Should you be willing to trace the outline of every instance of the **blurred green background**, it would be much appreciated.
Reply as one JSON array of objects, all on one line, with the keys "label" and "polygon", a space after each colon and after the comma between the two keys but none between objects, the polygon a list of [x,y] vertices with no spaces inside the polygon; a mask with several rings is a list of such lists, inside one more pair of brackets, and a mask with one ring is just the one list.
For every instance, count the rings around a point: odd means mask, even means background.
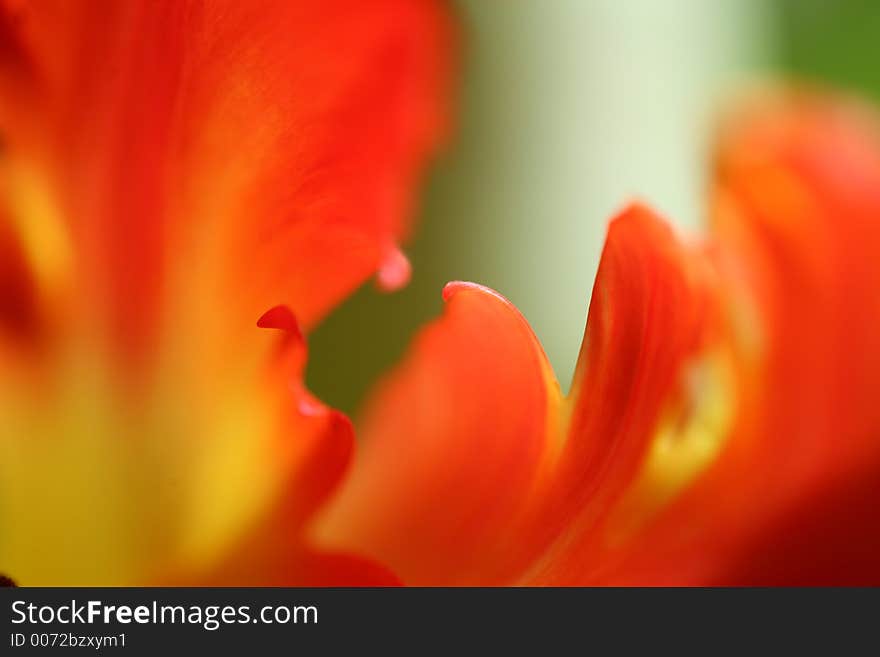
[{"label": "blurred green background", "polygon": [[307,382],[321,399],[355,416],[370,386],[401,357],[418,328],[442,311],[440,292],[448,280],[472,280],[493,287],[513,301],[531,323],[546,350],[564,389],[568,387],[583,332],[591,289],[608,219],[631,198],[644,199],[684,230],[697,231],[702,224],[707,151],[714,112],[728,96],[751,81],[783,76],[829,83],[878,98],[880,94],[880,2],[869,0],[460,0],[455,3],[464,43],[454,139],[432,169],[423,196],[415,240],[405,247],[415,270],[409,287],[387,296],[368,284],[311,334]]}]

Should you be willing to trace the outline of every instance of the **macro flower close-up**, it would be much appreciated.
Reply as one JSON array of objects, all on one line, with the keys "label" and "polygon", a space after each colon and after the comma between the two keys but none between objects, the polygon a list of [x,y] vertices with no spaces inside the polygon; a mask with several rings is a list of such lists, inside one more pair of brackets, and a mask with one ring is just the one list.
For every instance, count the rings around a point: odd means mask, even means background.
[{"label": "macro flower close-up", "polygon": [[[565,36],[566,8],[626,33],[655,32],[650,16],[617,15],[608,2],[554,3],[541,20],[527,21],[528,3],[492,8],[479,0],[120,1],[0,0],[0,574],[21,586],[554,586],[878,585],[880,579],[880,113],[868,93],[833,77],[774,71],[712,103],[707,151],[678,175],[672,151],[689,152],[705,128],[687,114],[710,85],[691,80],[677,88],[672,72],[662,93],[645,81],[672,46],[628,59],[622,69],[586,64],[594,51]],[[700,35],[739,24],[680,3]],[[690,227],[674,215],[690,211],[667,190],[691,189],[694,177],[703,181]],[[790,56],[807,19],[783,2]],[[565,90],[520,104],[510,101],[519,86]],[[681,123],[668,152],[638,135],[660,133]],[[575,358],[558,337],[576,328],[584,334]],[[614,197],[600,213],[573,207],[606,193]],[[521,38],[559,14],[559,23],[538,42]],[[614,137],[579,144],[589,121]],[[418,278],[438,261],[445,286]],[[369,303],[383,305],[362,321],[350,313]],[[361,365],[374,355],[377,362],[358,390]],[[437,303],[418,313],[406,293]],[[557,332],[563,313],[584,319]],[[593,225],[602,243],[576,237]],[[724,9],[742,17],[749,2]],[[605,109],[581,118],[580,105]]]}]

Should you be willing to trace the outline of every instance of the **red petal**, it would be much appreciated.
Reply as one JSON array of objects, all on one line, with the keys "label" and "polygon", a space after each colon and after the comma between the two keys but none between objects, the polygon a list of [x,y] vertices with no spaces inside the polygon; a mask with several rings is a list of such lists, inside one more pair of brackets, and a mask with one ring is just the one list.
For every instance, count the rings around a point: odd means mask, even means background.
[{"label": "red petal", "polygon": [[[570,397],[571,409],[567,442],[546,501],[535,519],[541,530],[554,541],[526,577],[529,583],[565,585],[589,583],[601,570],[607,558],[710,461],[725,438],[725,417],[708,418],[699,386],[712,376],[719,395],[730,394],[725,377],[726,343],[717,276],[702,252],[682,245],[669,228],[645,207],[633,206],[612,222],[596,279],[584,341]],[[705,379],[693,383],[695,375]]]},{"label": "red petal", "polygon": [[750,532],[746,547],[738,551],[723,570],[717,581],[730,584],[744,584],[814,586],[880,586],[880,525],[876,520],[880,495],[880,470],[874,462],[863,473],[855,474],[823,487],[818,487],[799,497],[798,503],[776,514],[763,514],[755,531]]},{"label": "red petal", "polygon": [[38,167],[68,227],[77,257],[72,273],[82,285],[78,296],[97,305],[83,311],[100,318],[127,353],[143,353],[164,323],[184,314],[207,325],[219,314],[240,328],[248,326],[269,307],[286,303],[307,328],[380,267],[387,252],[407,236],[413,186],[442,129],[448,27],[444,16],[431,0],[386,0],[368,5],[352,0],[252,3],[223,2],[32,2],[7,10],[0,25],[0,87],[5,93],[0,125],[14,158]]}]

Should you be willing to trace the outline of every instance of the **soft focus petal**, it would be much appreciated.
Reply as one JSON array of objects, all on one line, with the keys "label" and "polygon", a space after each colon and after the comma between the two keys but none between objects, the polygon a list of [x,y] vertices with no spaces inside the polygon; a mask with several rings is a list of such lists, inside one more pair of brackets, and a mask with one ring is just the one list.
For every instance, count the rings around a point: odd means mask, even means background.
[{"label": "soft focus petal", "polygon": [[[443,131],[449,27],[441,7],[429,0],[264,2],[0,0],[0,449],[0,503],[3,513],[0,565],[24,584],[127,584],[184,579],[203,572],[213,582],[317,581],[335,567],[366,582],[389,577],[383,569],[355,556],[321,554],[300,542],[302,525],[346,469],[352,443],[346,420],[311,397],[301,383],[306,350],[293,315],[307,328],[375,271],[386,289],[405,284],[409,265],[397,245],[408,236],[412,195],[424,163]],[[254,326],[265,311],[261,325],[286,330],[279,353],[271,357],[278,336]]]},{"label": "soft focus petal", "polygon": [[877,520],[877,501],[880,497],[880,470],[874,462],[864,472],[851,475],[825,486],[813,486],[808,493],[799,495],[797,503],[761,519],[757,528],[750,533],[746,548],[737,550],[732,561],[724,565],[723,574],[713,580],[728,584],[760,584],[765,586],[794,585],[827,586],[877,586],[880,582],[880,524]]},{"label": "soft focus petal", "polygon": [[[447,23],[433,1],[387,0],[369,4],[348,0],[256,3],[226,2],[36,2],[10,3],[0,28],[4,106],[0,113],[0,132],[17,167],[35,169],[77,257],[70,265],[94,314],[123,350],[137,354],[150,347],[159,331],[177,329],[182,313],[204,319],[221,313],[235,329],[249,327],[269,306],[288,304],[306,328],[389,259],[397,258],[396,244],[407,236],[412,192],[427,154],[436,143],[443,124]],[[20,186],[10,193],[20,197],[31,193]]]},{"label": "soft focus petal", "polygon": [[[857,106],[835,99],[795,95],[759,104],[737,116],[723,133],[718,158],[719,205],[714,228],[719,242],[727,248],[730,259],[751,272],[752,292],[765,327],[764,348],[766,358],[756,426],[771,436],[784,426],[786,436],[775,443],[775,455],[797,440],[795,470],[831,469],[834,476],[867,456],[864,447],[879,454],[880,407],[875,403],[880,389],[880,231],[880,122]],[[823,458],[835,454],[835,462]]]},{"label": "soft focus petal", "polygon": [[743,372],[743,407],[732,439],[717,463],[632,546],[633,551],[608,582],[774,584],[880,583],[880,537],[874,507],[880,461],[880,294],[880,136],[875,121],[845,102],[800,94],[760,101],[734,118],[723,131],[719,155],[715,228],[726,273],[745,282],[747,297],[734,298],[735,312],[752,335],[742,337],[753,353]]},{"label": "soft focus petal", "polygon": [[[703,256],[680,245],[669,230],[648,210],[635,205],[612,223],[596,283],[585,340],[571,396],[564,401],[541,348],[522,317],[498,294],[470,284],[450,284],[445,315],[420,335],[404,364],[391,376],[371,404],[364,431],[364,450],[350,479],[322,522],[318,537],[327,545],[360,550],[389,564],[409,584],[537,582],[578,583],[595,567],[595,555],[630,526],[618,527],[611,512],[639,482],[633,496],[665,496],[699,471],[724,435],[724,425],[703,427],[708,436],[689,430],[704,405],[688,388],[689,375],[710,369],[720,324],[715,281]],[[659,470],[671,462],[673,473],[639,475],[653,457]],[[658,457],[648,451],[665,422],[664,451]]]}]

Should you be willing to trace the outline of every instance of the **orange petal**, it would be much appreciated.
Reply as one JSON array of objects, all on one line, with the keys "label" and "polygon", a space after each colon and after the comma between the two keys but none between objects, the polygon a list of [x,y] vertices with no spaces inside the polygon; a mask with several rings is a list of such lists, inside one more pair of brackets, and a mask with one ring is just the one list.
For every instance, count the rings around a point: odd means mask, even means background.
[{"label": "orange petal", "polygon": [[354,0],[309,0],[302,2],[181,2],[71,3],[39,1],[9,4],[0,23],[0,89],[4,96],[0,130],[15,162],[36,170],[59,212],[76,256],[70,274],[79,281],[78,299],[95,300],[85,316],[96,317],[126,353],[147,354],[159,331],[175,325],[183,314],[202,326],[220,314],[238,328],[249,327],[266,308],[286,303],[307,328],[380,267],[397,242],[407,237],[413,189],[427,155],[434,147],[443,128],[448,26],[440,9],[430,0],[385,0],[368,6]]},{"label": "orange petal", "polygon": [[407,584],[491,583],[504,566],[494,560],[509,558],[497,542],[528,500],[552,441],[560,397],[542,349],[524,319],[509,302],[493,291],[470,283],[451,283],[444,289],[445,315],[420,333],[405,362],[381,386],[362,427],[363,449],[356,467],[321,523],[319,537],[323,544],[364,553],[390,565]]},{"label": "orange petal", "polygon": [[733,437],[718,462],[633,545],[631,554],[607,581],[615,583],[867,583],[880,581],[880,534],[873,519],[880,462],[880,408],[876,402],[880,383],[880,294],[880,131],[861,110],[839,101],[800,94],[762,102],[736,116],[722,135],[715,223],[726,273],[742,281],[751,303],[734,308],[750,329],[750,357],[742,360],[742,407]]},{"label": "orange petal", "polygon": [[[570,399],[563,400],[542,350],[523,318],[498,294],[472,284],[450,283],[445,315],[421,334],[403,365],[387,381],[372,402],[365,425],[363,454],[327,516],[320,520],[319,538],[328,545],[360,550],[389,564],[409,584],[494,584],[517,581],[574,583],[588,577],[608,539],[610,512],[638,477],[659,423],[668,416],[684,426],[691,399],[684,388],[685,375],[713,345],[719,325],[717,289],[705,258],[681,246],[651,212],[635,205],[612,223],[597,279],[584,345]],[[675,483],[649,481],[642,495]]]},{"label": "orange petal", "polygon": [[880,408],[875,401],[880,385],[880,233],[880,123],[859,108],[835,99],[795,95],[743,112],[723,136],[719,157],[719,186],[724,210],[717,213],[716,232],[731,254],[752,271],[753,294],[764,321],[766,363],[754,430],[777,436],[766,458],[785,459],[786,468],[808,477],[813,470],[842,475],[854,464],[861,468],[865,456],[880,456],[880,443],[872,439],[880,428]]}]

